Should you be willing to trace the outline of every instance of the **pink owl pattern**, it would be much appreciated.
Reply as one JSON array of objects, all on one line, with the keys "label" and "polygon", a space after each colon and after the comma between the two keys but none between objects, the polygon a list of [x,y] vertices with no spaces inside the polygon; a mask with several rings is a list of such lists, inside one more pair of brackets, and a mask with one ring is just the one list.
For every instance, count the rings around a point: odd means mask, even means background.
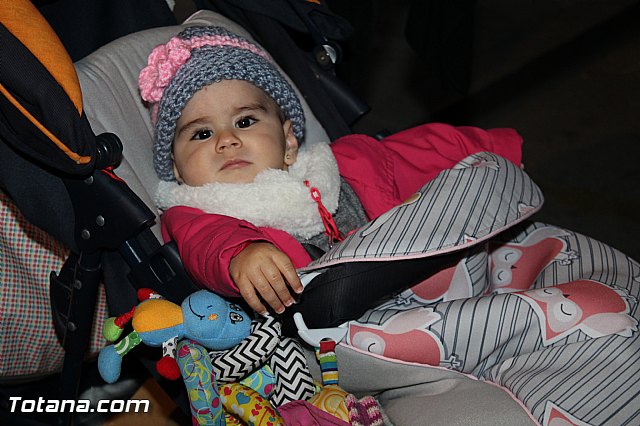
[{"label": "pink owl pattern", "polygon": [[399,305],[412,303],[412,301],[424,305],[442,301],[466,298],[473,296],[473,285],[472,280],[465,266],[466,259],[463,259],[455,265],[445,268],[396,296],[396,303]]},{"label": "pink owl pattern", "polygon": [[583,332],[590,337],[595,338],[615,334],[625,337],[630,337],[637,329],[637,322],[630,314],[630,308],[624,293],[599,282],[590,280],[578,280],[576,281],[555,286],[514,293],[529,304],[538,318],[544,346],[548,346],[579,330]]},{"label": "pink owl pattern", "polygon": [[368,352],[403,361],[438,366],[445,353],[440,338],[426,328],[440,320],[441,316],[430,308],[420,307],[404,311],[399,311],[381,324],[363,323],[351,321],[348,327],[347,343],[352,346]]},{"label": "pink owl pattern", "polygon": [[513,242],[505,243],[489,242],[490,262],[490,284],[488,292],[500,293],[526,290],[530,288],[540,274],[550,263],[557,262],[567,266],[578,257],[576,253],[567,249],[567,243],[562,237],[568,233],[558,228],[546,226],[538,229],[531,233],[521,242],[517,243]]}]

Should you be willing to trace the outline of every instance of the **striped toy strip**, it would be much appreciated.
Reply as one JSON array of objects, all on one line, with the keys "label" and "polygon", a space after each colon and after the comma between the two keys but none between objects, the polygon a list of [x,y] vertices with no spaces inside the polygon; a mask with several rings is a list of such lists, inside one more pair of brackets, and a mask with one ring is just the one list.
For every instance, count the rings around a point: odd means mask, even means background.
[{"label": "striped toy strip", "polygon": [[331,385],[339,385],[339,379],[337,357],[335,352],[336,342],[331,339],[325,339],[320,342],[320,346],[316,352],[316,356],[319,361],[320,365],[322,379],[322,383],[324,386]]}]

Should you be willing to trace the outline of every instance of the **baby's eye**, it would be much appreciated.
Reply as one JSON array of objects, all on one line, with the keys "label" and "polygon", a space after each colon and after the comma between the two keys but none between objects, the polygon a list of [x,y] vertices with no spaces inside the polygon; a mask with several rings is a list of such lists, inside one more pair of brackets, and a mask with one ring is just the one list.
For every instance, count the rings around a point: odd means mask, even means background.
[{"label": "baby's eye", "polygon": [[208,129],[202,129],[195,132],[192,138],[192,140],[204,140],[210,138],[212,135],[212,131]]},{"label": "baby's eye", "polygon": [[257,120],[252,117],[241,117],[236,123],[236,127],[241,129],[249,127],[257,122]]}]

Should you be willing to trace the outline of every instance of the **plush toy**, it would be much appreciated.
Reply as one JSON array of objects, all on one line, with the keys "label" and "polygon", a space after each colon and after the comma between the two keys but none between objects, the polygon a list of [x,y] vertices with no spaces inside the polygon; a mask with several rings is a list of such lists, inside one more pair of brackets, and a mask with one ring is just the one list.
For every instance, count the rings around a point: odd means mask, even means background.
[{"label": "plush toy", "polygon": [[204,290],[198,291],[188,296],[180,306],[162,298],[148,289],[141,289],[138,293],[138,298],[142,301],[129,312],[117,318],[109,318],[102,329],[106,339],[113,342],[119,338],[126,323],[131,320],[133,331],[117,344],[107,346],[100,351],[98,362],[99,373],[107,383],[114,383],[120,376],[122,357],[133,348],[141,343],[151,346],[163,346],[163,356],[157,365],[158,372],[165,377],[175,380],[181,375],[175,360],[177,340],[184,338],[193,339],[206,348],[213,350],[224,350],[234,347],[250,334],[251,321],[247,314],[238,305],[229,302],[214,293]]},{"label": "plush toy", "polygon": [[[266,380],[255,380],[256,372],[250,376],[249,383],[247,381],[219,384],[208,352],[196,342],[187,339],[179,342],[177,361],[188,392],[193,424],[220,426],[237,424],[241,425],[245,424],[257,426],[273,426],[284,425],[284,421],[279,416],[268,399],[272,389],[267,389],[274,381]],[[258,383],[263,384],[267,383],[267,386],[254,386]],[[258,370],[257,374],[262,374],[262,370]]]},{"label": "plush toy", "polygon": [[[272,426],[285,424],[274,408],[292,401],[306,400],[313,396],[315,387],[304,356],[298,342],[293,339],[281,336],[280,322],[270,317],[253,321],[251,333],[237,345],[227,350],[209,353],[195,341],[188,339],[180,341],[177,348],[177,361],[188,392],[191,411],[195,424],[209,425],[240,424],[259,426]],[[219,409],[224,406],[224,413]]]},{"label": "plush toy", "polygon": [[302,350],[294,339],[282,336],[279,322],[273,318],[252,322],[241,308],[206,290],[193,293],[179,306],[146,289],[139,291],[138,298],[142,301],[128,313],[106,321],[102,332],[109,341],[115,341],[121,336],[124,325],[131,320],[133,331],[118,343],[103,348],[99,354],[98,367],[102,378],[109,383],[115,382],[120,374],[122,357],[141,342],[151,346],[163,346],[164,357],[156,364],[160,374],[171,379],[182,377],[187,388],[193,417],[196,423],[217,425],[230,424],[277,425],[283,423],[273,408],[294,400],[307,400],[313,395],[315,388]]},{"label": "plush toy", "polygon": [[366,396],[360,399],[347,392],[339,386],[337,357],[335,352],[336,342],[331,339],[325,339],[320,342],[320,347],[316,349],[316,355],[320,364],[322,379],[322,386],[308,402],[314,406],[354,426],[384,426],[384,418],[377,401],[371,396]]},{"label": "plush toy", "polygon": [[318,351],[324,386],[317,393],[303,353],[297,341],[281,335],[280,323],[272,317],[252,322],[241,308],[206,290],[196,292],[187,297],[180,306],[166,300],[146,288],[137,295],[142,301],[127,314],[106,320],[103,332],[108,341],[115,341],[121,336],[124,325],[131,320],[133,331],[118,343],[101,349],[98,362],[99,372],[105,381],[112,383],[119,378],[123,355],[142,342],[150,346],[163,346],[164,357],[156,365],[161,375],[176,380],[181,374],[187,388],[194,423],[211,425],[244,424],[267,426],[284,425],[275,408],[293,401],[307,401],[337,417],[353,424],[379,425],[382,419],[375,400],[358,400],[338,386],[334,340],[324,341]]}]

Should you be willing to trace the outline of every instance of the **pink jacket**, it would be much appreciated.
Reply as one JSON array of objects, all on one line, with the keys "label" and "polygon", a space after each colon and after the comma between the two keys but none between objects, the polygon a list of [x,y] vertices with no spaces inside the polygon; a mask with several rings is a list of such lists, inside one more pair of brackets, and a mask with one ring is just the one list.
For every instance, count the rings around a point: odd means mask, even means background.
[{"label": "pink jacket", "polygon": [[[364,135],[349,135],[332,142],[331,148],[336,158],[341,176],[352,187],[359,198],[369,218],[373,219],[402,202],[441,171],[451,167],[470,154],[482,151],[493,152],[517,164],[521,164],[521,151],[522,139],[513,129],[498,129],[484,130],[472,127],[454,127],[446,124],[432,123],[409,129],[390,136],[380,141]],[[165,240],[174,240],[188,272],[197,283],[223,296],[238,297],[239,293],[229,274],[229,264],[232,258],[251,242],[264,241],[272,243],[290,257],[295,267],[303,267],[312,260],[300,243],[286,232],[269,228],[259,228],[246,221],[226,216],[205,213],[195,208],[181,206],[168,209],[162,216],[162,232]]]}]

